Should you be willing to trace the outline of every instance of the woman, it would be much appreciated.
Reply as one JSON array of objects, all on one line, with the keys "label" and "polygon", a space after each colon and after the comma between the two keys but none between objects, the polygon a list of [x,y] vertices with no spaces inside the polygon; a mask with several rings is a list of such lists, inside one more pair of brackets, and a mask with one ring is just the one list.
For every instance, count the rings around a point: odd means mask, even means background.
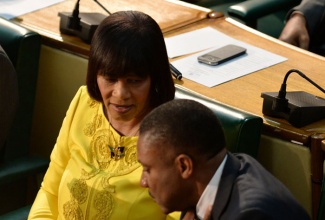
[{"label": "woman", "polygon": [[142,169],[137,161],[136,146],[139,125],[142,120],[153,108],[174,98],[175,88],[171,77],[166,49],[162,33],[157,23],[149,16],[140,12],[129,11],[115,13],[106,18],[98,27],[92,39],[87,74],[87,86],[82,86],[72,101],[68,110],[56,143],[51,155],[51,162],[40,189],[30,212],[29,219],[167,219],[159,207],[150,197],[147,190],[140,187],[139,182]]}]

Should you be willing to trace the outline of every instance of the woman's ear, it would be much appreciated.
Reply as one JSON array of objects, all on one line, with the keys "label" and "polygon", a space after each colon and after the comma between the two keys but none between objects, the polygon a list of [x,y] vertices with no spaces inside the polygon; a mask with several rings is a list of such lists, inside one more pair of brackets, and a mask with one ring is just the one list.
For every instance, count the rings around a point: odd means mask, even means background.
[{"label": "woman's ear", "polygon": [[176,157],[175,162],[177,169],[178,170],[180,175],[181,175],[183,179],[187,179],[192,175],[193,171],[193,162],[191,158],[187,155],[185,154],[181,154]]}]

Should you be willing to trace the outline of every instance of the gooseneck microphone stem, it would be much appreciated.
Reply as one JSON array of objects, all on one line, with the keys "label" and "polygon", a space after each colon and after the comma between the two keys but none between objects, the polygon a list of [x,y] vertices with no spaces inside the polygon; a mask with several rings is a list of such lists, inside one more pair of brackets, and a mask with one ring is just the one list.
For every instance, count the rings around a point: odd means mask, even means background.
[{"label": "gooseneck microphone stem", "polygon": [[286,84],[287,79],[289,75],[293,72],[295,72],[299,74],[300,76],[304,78],[320,90],[324,93],[325,93],[325,90],[322,88],[317,84],[310,79],[304,74],[300,71],[295,69],[292,69],[288,71],[284,79],[283,84]]},{"label": "gooseneck microphone stem", "polygon": [[101,4],[101,3],[96,0],[93,0],[103,9],[110,15],[112,14]]},{"label": "gooseneck microphone stem", "polygon": [[289,76],[292,72],[296,72],[297,73],[302,77],[308,81],[324,93],[325,93],[325,90],[318,85],[310,79],[304,74],[300,71],[295,69],[292,69],[288,71],[285,76],[282,84],[277,97],[274,100],[272,106],[272,110],[280,112],[287,112],[289,111],[288,104],[288,100],[284,97],[286,97],[286,82]]}]

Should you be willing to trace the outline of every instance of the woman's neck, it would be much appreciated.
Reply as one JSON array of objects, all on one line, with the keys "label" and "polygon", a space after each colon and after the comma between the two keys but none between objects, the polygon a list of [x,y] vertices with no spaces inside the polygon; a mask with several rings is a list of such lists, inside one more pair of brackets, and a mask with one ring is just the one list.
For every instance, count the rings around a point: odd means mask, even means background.
[{"label": "woman's neck", "polygon": [[110,126],[114,128],[120,135],[125,136],[137,136],[138,134],[140,124],[144,116],[139,118],[133,118],[132,120],[126,121],[119,120],[115,120],[109,116],[107,109],[103,105],[103,111],[106,118],[110,124]]},{"label": "woman's neck", "polygon": [[135,120],[129,121],[117,121],[119,120],[114,121],[112,118],[110,122],[109,120],[110,125],[121,135],[124,136],[137,136],[138,134],[140,123],[141,121],[138,122],[138,121],[134,119]]}]

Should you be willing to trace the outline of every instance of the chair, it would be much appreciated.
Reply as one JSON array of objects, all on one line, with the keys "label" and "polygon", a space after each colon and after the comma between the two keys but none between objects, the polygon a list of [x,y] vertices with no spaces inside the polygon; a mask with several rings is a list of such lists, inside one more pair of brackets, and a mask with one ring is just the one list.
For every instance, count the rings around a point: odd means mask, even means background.
[{"label": "chair", "polygon": [[14,117],[18,107],[18,88],[17,77],[16,72],[10,60],[7,55],[3,49],[0,44],[0,65],[1,69],[0,74],[0,124],[1,127],[0,131],[0,155],[2,156],[0,159],[0,164],[3,160],[3,152],[5,143],[11,127],[13,122]]},{"label": "chair", "polygon": [[223,126],[226,138],[227,146],[228,150],[233,153],[238,152],[245,153],[257,158],[262,126],[263,122],[262,118],[240,110],[231,107],[204,96],[193,91],[178,85],[176,85],[176,89],[175,98],[180,99],[191,99],[200,102],[208,107],[217,115],[221,122]]},{"label": "chair", "polygon": [[[30,139],[34,104],[38,71],[38,66],[40,54],[41,40],[41,35],[26,29],[10,21],[0,18],[0,44],[8,56],[16,72],[17,76],[19,103],[11,128],[2,150],[1,155],[2,160],[0,164],[0,186],[1,194],[0,201],[1,205],[0,210],[0,215],[20,209],[16,214],[14,219],[26,219],[29,211],[30,205],[35,198],[38,186],[36,180],[37,174],[44,172],[47,168],[50,160],[30,154]],[[10,216],[1,216],[2,219],[10,219]],[[33,187],[35,192],[31,191]],[[0,103],[2,105],[7,103]],[[4,70],[0,69],[0,72]]]},{"label": "chair", "polygon": [[227,16],[228,11],[227,11],[230,6],[241,2],[245,0],[195,0],[197,1],[193,1],[190,3],[203,7],[211,9],[214,11],[218,12],[222,12],[223,14]]},{"label": "chair", "polygon": [[293,7],[299,4],[301,0],[219,0],[200,0],[194,3],[194,4],[209,8],[214,11],[223,12],[224,15],[235,19],[253,28],[273,37],[278,38],[284,26],[285,17],[288,11]]},{"label": "chair", "polygon": [[227,10],[228,15],[233,18],[240,21],[248,26],[258,30],[271,36],[278,38],[283,28],[286,15],[289,10],[300,3],[302,0],[248,0],[235,4],[231,5]]}]

